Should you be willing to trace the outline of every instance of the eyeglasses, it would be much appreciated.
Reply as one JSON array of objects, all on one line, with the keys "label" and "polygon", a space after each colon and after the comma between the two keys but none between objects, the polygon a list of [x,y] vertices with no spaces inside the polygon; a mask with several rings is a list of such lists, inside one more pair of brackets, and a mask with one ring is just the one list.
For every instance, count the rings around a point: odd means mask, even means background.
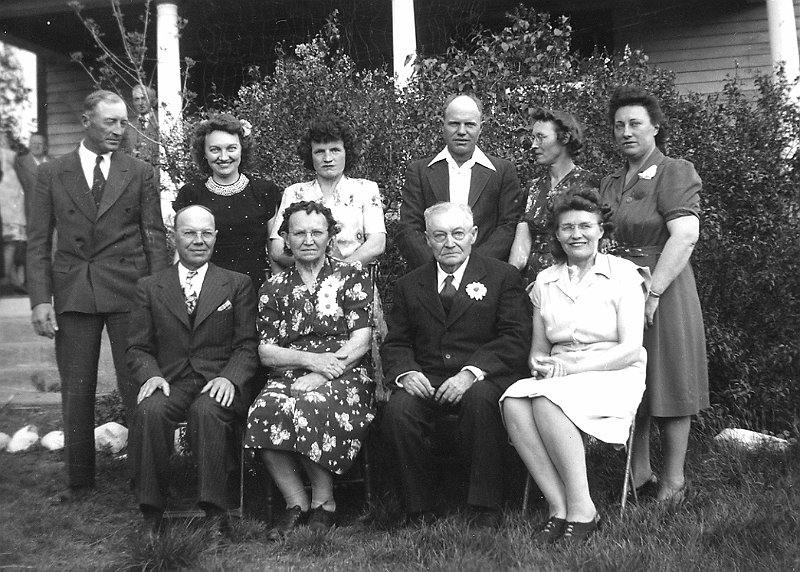
[{"label": "eyeglasses", "polygon": [[449,235],[452,239],[457,242],[462,240],[467,236],[467,232],[463,230],[456,230],[451,232],[437,231],[429,234],[433,241],[437,243],[445,243]]},{"label": "eyeglasses", "polygon": [[184,240],[192,241],[196,238],[201,240],[207,242],[213,239],[216,235],[216,231],[212,231],[208,230],[198,231],[184,230],[180,233]]},{"label": "eyeglasses", "polygon": [[298,240],[305,240],[309,236],[315,240],[321,239],[328,231],[316,230],[310,231],[296,231],[292,233],[292,237]]},{"label": "eyeglasses", "polygon": [[571,233],[578,229],[582,233],[590,231],[595,225],[600,223],[592,223],[585,222],[577,224],[571,224],[567,223],[558,225],[558,231],[565,234]]}]

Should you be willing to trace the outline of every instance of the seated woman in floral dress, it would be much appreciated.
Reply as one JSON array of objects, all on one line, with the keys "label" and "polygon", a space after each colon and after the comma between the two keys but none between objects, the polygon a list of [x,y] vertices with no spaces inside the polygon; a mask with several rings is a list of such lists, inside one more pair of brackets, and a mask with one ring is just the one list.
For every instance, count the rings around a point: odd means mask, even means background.
[{"label": "seated woman in floral dress", "polygon": [[[337,261],[327,254],[336,233],[336,223],[330,209],[315,201],[302,201],[291,205],[285,210],[280,232],[287,248],[291,251],[293,264],[283,272],[270,278],[260,289],[258,328],[260,337],[259,355],[261,362],[272,370],[264,388],[250,408],[244,447],[259,449],[261,457],[286,502],[287,509],[268,534],[268,540],[278,540],[307,519],[310,528],[323,532],[334,524],[336,506],[333,494],[333,474],[345,473],[355,460],[375,412],[373,395],[374,385],[364,367],[364,357],[370,347],[373,289],[369,274],[360,264]],[[302,466],[311,482],[311,499],[306,493],[300,471]]]}]

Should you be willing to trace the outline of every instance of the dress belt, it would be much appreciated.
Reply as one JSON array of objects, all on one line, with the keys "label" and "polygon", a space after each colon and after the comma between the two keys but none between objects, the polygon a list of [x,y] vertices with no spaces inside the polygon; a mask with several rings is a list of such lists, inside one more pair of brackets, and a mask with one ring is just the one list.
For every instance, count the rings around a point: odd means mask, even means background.
[{"label": "dress belt", "polygon": [[615,248],[614,253],[619,256],[640,257],[647,257],[660,255],[662,252],[662,246],[633,246],[620,244]]}]

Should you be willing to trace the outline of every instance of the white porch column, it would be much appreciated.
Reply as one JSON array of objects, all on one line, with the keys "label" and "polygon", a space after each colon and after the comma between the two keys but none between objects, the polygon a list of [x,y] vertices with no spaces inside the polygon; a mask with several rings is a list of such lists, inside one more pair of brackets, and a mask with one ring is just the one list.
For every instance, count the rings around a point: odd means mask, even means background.
[{"label": "white porch column", "polygon": [[794,9],[793,0],[766,0],[770,48],[773,64],[784,63],[787,80],[792,81],[800,75],[800,56],[798,52],[798,37]]},{"label": "white porch column", "polygon": [[[179,37],[179,17],[177,1],[171,0],[166,0],[157,2],[157,78],[159,110],[158,118],[159,122],[159,130],[162,135],[171,133],[181,119],[181,112],[182,106]],[[177,190],[175,184],[162,168],[161,173],[161,192],[162,211],[165,221],[169,219],[172,213],[171,205]]]},{"label": "white porch column", "polygon": [[416,33],[414,7],[414,0],[392,0],[392,15],[393,55],[393,68],[396,79],[396,86],[402,88],[407,84],[413,72],[413,60],[416,55]]}]

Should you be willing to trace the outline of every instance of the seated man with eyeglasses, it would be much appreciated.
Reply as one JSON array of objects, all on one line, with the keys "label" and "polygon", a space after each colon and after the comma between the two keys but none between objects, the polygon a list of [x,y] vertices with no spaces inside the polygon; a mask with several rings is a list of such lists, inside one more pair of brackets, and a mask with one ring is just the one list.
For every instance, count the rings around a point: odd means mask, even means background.
[{"label": "seated man with eyeglasses", "polygon": [[227,477],[236,466],[238,444],[236,427],[243,424],[251,398],[250,382],[257,368],[256,297],[251,281],[246,275],[227,270],[209,263],[217,233],[213,214],[206,207],[195,205],[180,210],[175,217],[175,235],[178,264],[139,281],[130,324],[127,361],[131,374],[140,387],[131,427],[128,451],[133,490],[145,521],[145,536],[152,536],[160,531],[169,482],[169,458],[173,451],[174,431],[179,422],[187,421],[190,446],[197,462],[199,503],[219,533],[227,534]]},{"label": "seated man with eyeglasses", "polygon": [[499,524],[504,494],[504,454],[509,448],[497,400],[520,372],[527,373],[527,351],[531,335],[531,320],[519,272],[507,263],[471,252],[478,233],[470,207],[446,201],[425,209],[426,240],[435,260],[421,266],[398,280],[395,287],[394,302],[388,317],[389,332],[381,351],[386,379],[395,386],[385,410],[382,429],[398,463],[407,521],[412,524],[436,517],[438,494],[432,469],[431,437],[438,418],[453,413],[458,415],[456,438],[459,451],[469,464],[469,488],[467,501],[474,513],[474,525],[481,527],[493,527]]}]

